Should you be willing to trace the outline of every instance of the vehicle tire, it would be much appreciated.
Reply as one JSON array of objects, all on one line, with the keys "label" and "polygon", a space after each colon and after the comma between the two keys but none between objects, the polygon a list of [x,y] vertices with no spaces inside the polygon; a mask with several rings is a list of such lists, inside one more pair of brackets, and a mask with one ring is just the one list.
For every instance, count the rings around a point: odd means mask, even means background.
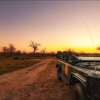
[{"label": "vehicle tire", "polygon": [[62,81],[61,73],[57,72],[57,79],[60,81]]},{"label": "vehicle tire", "polygon": [[76,100],[87,100],[86,97],[85,93],[81,84],[80,83],[76,83],[74,86],[75,94]]},{"label": "vehicle tire", "polygon": [[57,63],[56,65],[57,71],[57,79],[61,81],[62,79],[62,67],[61,63]]}]

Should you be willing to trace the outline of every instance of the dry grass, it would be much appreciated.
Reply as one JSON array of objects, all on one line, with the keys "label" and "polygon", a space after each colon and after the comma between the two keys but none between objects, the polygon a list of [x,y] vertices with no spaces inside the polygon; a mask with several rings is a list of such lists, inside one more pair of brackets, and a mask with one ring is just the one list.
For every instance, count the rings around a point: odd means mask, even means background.
[{"label": "dry grass", "polygon": [[6,59],[2,59],[0,63],[0,74],[4,74],[5,73],[10,72],[23,68],[28,67],[37,63],[41,60],[39,59],[18,59],[8,58],[4,58]]}]

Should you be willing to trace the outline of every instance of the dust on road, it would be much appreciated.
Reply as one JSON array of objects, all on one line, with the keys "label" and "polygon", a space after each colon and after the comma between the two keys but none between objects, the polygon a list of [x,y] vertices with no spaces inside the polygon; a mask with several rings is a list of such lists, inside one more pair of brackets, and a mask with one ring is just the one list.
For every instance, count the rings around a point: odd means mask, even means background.
[{"label": "dust on road", "polygon": [[54,59],[49,59],[42,61],[35,65],[28,68],[22,69],[18,71],[17,71],[7,74],[0,76],[0,100],[74,100],[74,95],[73,91],[70,87],[65,85],[64,83],[57,80],[56,75],[56,67],[55,69],[56,60]]}]

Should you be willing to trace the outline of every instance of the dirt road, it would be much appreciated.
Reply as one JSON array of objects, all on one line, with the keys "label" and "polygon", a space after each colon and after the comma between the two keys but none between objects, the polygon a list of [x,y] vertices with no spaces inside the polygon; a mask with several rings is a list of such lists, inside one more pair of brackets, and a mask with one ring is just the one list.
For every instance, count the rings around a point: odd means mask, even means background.
[{"label": "dirt road", "polygon": [[69,86],[66,86],[63,82],[59,82],[56,78],[56,67],[55,69],[56,60],[52,59],[46,59],[46,60],[39,62],[41,63],[35,64],[35,65],[28,68],[22,69],[21,70],[10,73],[0,76],[0,100],[74,100],[74,94],[72,90],[71,90]]}]

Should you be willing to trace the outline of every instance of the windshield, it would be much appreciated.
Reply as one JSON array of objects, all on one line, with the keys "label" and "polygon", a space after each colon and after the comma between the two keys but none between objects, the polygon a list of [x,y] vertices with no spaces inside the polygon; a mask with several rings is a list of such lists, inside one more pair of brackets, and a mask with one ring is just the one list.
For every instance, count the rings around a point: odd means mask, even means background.
[{"label": "windshield", "polygon": [[78,57],[79,61],[79,62],[75,64],[76,66],[89,69],[98,70],[100,71],[100,57]]}]

